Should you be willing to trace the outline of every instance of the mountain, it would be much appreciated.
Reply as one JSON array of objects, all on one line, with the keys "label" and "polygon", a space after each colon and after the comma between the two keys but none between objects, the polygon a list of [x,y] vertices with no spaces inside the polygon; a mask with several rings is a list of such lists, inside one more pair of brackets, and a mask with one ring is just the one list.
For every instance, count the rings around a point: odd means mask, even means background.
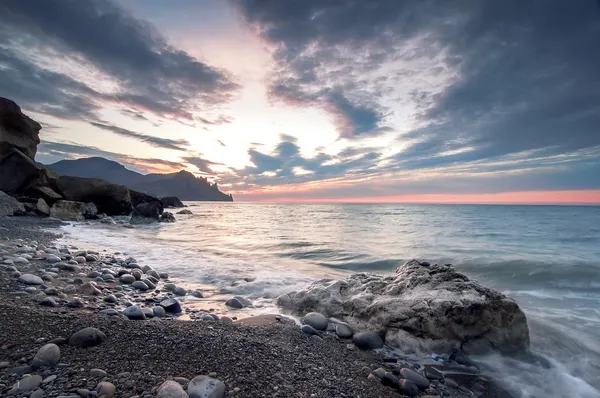
[{"label": "mountain", "polygon": [[63,160],[47,166],[53,171],[60,175],[90,178],[101,178],[113,183],[124,185],[131,189],[159,197],[175,196],[184,201],[233,201],[232,196],[219,191],[217,184],[210,184],[206,178],[197,178],[193,174],[183,170],[177,173],[165,174],[149,174],[145,175],[128,169],[116,162],[99,157],[92,157],[73,160]]}]

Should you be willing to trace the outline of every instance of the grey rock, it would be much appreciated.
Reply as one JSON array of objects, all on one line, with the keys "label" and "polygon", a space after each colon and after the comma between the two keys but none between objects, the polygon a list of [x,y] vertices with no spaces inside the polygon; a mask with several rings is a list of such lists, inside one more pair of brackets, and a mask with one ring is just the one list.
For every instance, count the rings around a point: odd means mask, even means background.
[{"label": "grey rock", "polygon": [[131,286],[139,290],[145,291],[148,290],[148,285],[142,281],[136,280],[137,281],[133,282]]},{"label": "grey rock", "polygon": [[319,313],[315,312],[311,312],[306,315],[303,320],[305,324],[309,325],[318,330],[323,331],[327,329],[328,321],[327,317]]},{"label": "grey rock", "polygon": [[178,287],[173,283],[165,283],[164,285],[164,289],[168,291],[173,291]]},{"label": "grey rock", "polygon": [[165,212],[162,213],[160,217],[159,222],[171,223],[176,221],[176,220],[173,214],[165,211]]},{"label": "grey rock", "polygon": [[166,315],[166,313],[165,308],[164,308],[160,306],[156,306],[152,308],[153,313],[155,317],[165,317]]},{"label": "grey rock", "polygon": [[96,218],[98,214],[98,210],[95,204],[91,202],[89,202],[85,204],[85,208],[84,215],[85,219],[94,219]]},{"label": "grey rock", "polygon": [[415,384],[418,388],[422,389],[426,389],[430,386],[429,380],[420,374],[413,370],[406,368],[402,368],[400,371],[401,376],[405,379],[409,380]]},{"label": "grey rock", "polygon": [[382,339],[378,333],[369,331],[361,332],[353,334],[353,342],[357,347],[361,349],[366,350],[378,349],[383,347],[384,343]]},{"label": "grey rock", "polygon": [[311,326],[309,325],[302,325],[301,327],[301,331],[306,334],[311,335],[319,335],[319,332]]},{"label": "grey rock", "polygon": [[134,305],[123,310],[123,314],[129,319],[134,320],[145,320],[146,316],[142,310],[138,307],[138,306]]},{"label": "grey rock", "polygon": [[30,394],[29,398],[43,398],[45,395],[45,391],[42,389],[38,389],[36,390]]},{"label": "grey rock", "polygon": [[187,388],[187,392],[190,398],[220,398],[224,397],[225,393],[225,384],[219,380],[207,376],[201,375],[193,378],[189,383]]},{"label": "grey rock", "polygon": [[121,275],[119,279],[121,283],[126,284],[133,284],[136,280],[134,276],[129,274],[123,274],[125,275]]},{"label": "grey rock", "polygon": [[[354,330],[372,329],[385,332],[385,342],[408,352],[450,352],[461,347],[467,354],[484,354],[494,349],[508,353],[521,351],[529,348],[529,332],[525,315],[515,302],[501,293],[483,286],[460,273],[450,266],[436,264],[424,267],[416,259],[400,265],[393,276],[378,275],[365,273],[354,274],[343,280],[324,280],[315,282],[302,289],[279,297],[278,305],[294,313],[318,312],[343,319]],[[348,308],[352,308],[351,315],[347,316]],[[398,318],[407,322],[398,322]]]},{"label": "grey rock", "polygon": [[60,257],[56,255],[50,254],[45,257],[45,261],[51,264],[54,264],[62,261]]},{"label": "grey rock", "polygon": [[179,214],[190,215],[194,213],[188,209],[184,209],[178,212],[176,213]]},{"label": "grey rock", "polygon": [[113,303],[113,304],[117,302],[117,300],[116,296],[111,294],[111,295],[106,296],[104,299],[105,302],[109,303]]},{"label": "grey rock", "polygon": [[394,388],[394,389],[398,389],[399,380],[397,376],[390,372],[384,372],[384,373],[381,378],[381,381],[383,385]]},{"label": "grey rock", "polygon": [[32,366],[35,368],[46,366],[51,367],[55,365],[59,362],[61,354],[58,345],[51,343],[49,343],[40,348],[35,355],[32,362]]},{"label": "grey rock", "polygon": [[81,202],[62,200],[58,200],[51,208],[50,215],[51,217],[66,221],[85,221],[85,203]]},{"label": "grey rock", "polygon": [[118,316],[119,314],[119,313],[116,309],[110,308],[109,309],[105,309],[100,311],[99,313],[100,315],[109,316]]},{"label": "grey rock", "polygon": [[69,339],[68,344],[76,347],[85,348],[95,346],[100,344],[106,339],[106,335],[101,331],[97,329],[92,327],[88,327],[81,330],[73,334]]},{"label": "grey rock", "polygon": [[42,377],[38,375],[30,375],[24,377],[19,381],[13,385],[12,389],[7,393],[10,395],[16,393],[20,393],[32,391],[38,388],[42,381]]},{"label": "grey rock", "polygon": [[188,398],[188,394],[184,390],[180,383],[173,380],[168,380],[163,383],[158,389],[156,397],[159,398]]},{"label": "grey rock", "polygon": [[116,387],[112,383],[108,382],[101,382],[97,385],[96,389],[98,398],[112,398],[116,391]]},{"label": "grey rock", "polygon": [[42,384],[47,384],[51,383],[55,380],[56,380],[58,376],[56,375],[51,375],[47,377],[42,381]]},{"label": "grey rock", "polygon": [[215,318],[212,316],[208,314],[204,315],[203,315],[201,319],[204,321],[215,321]]},{"label": "grey rock", "polygon": [[230,307],[233,308],[237,309],[241,309],[244,307],[242,303],[237,299],[236,298],[232,298],[228,300],[227,300],[225,304]]},{"label": "grey rock", "polygon": [[12,216],[16,214],[22,214],[26,212],[25,206],[16,199],[8,195],[4,192],[0,190],[0,217],[5,216]]},{"label": "grey rock", "polygon": [[198,290],[194,290],[191,294],[193,297],[200,298],[204,298],[204,294],[203,294],[202,290],[196,289]]},{"label": "grey rock", "polygon": [[425,366],[424,370],[424,374],[428,379],[433,380],[440,380],[444,378],[444,374],[437,369],[431,366]]},{"label": "grey rock", "polygon": [[45,297],[39,304],[43,306],[54,307],[58,306],[58,305],[54,299],[55,298],[50,297]]},{"label": "grey rock", "polygon": [[74,299],[68,302],[67,306],[71,308],[83,308],[85,304],[84,303],[80,298],[74,298]]},{"label": "grey rock", "polygon": [[338,323],[335,327],[335,331],[337,336],[341,338],[351,338],[353,335],[353,331],[348,324]]},{"label": "grey rock", "polygon": [[107,376],[107,372],[101,369],[97,368],[94,368],[90,370],[90,376],[98,378],[102,378]]},{"label": "grey rock", "polygon": [[142,278],[143,274],[141,271],[136,269],[136,270],[133,271],[132,274],[134,276],[135,280],[140,280]]},{"label": "grey rock", "polygon": [[178,287],[174,289],[173,293],[178,296],[185,296],[187,293],[186,289],[181,287]]},{"label": "grey rock", "polygon": [[39,277],[35,275],[29,274],[23,274],[18,277],[18,281],[24,284],[31,285],[42,285],[44,284],[43,280]]},{"label": "grey rock", "polygon": [[144,314],[146,317],[147,318],[152,318],[154,317],[154,313],[153,309],[148,307],[145,307],[141,309]]},{"label": "grey rock", "polygon": [[148,289],[155,289],[156,287],[156,285],[148,278],[144,279],[142,279],[141,282],[145,283],[147,285]]}]

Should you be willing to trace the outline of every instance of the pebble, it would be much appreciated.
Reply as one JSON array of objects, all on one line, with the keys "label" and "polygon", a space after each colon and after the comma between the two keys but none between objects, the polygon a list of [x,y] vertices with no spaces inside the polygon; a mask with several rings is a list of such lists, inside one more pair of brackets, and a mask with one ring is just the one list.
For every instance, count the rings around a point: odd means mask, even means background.
[{"label": "pebble", "polygon": [[42,389],[38,389],[36,390],[30,394],[29,398],[41,398],[45,396],[45,391]]},{"label": "pebble", "polygon": [[425,377],[418,373],[413,370],[406,368],[402,368],[400,371],[401,376],[406,379],[412,382],[421,389],[427,389],[430,385],[429,381]]},{"label": "pebble", "polygon": [[12,389],[8,393],[8,395],[36,390],[42,382],[42,377],[38,375],[29,375],[24,377],[19,381],[13,385]]},{"label": "pebble", "polygon": [[202,291],[198,289],[196,290],[195,290],[190,294],[194,297],[199,298],[204,298],[204,295]]},{"label": "pebble", "polygon": [[164,289],[168,291],[173,291],[178,287],[173,283],[167,283],[165,284],[164,285]]},{"label": "pebble", "polygon": [[367,331],[363,332],[360,332],[353,335],[353,341],[356,346],[361,349],[366,350],[378,349],[383,347],[384,343],[382,339],[378,333]]},{"label": "pebble", "polygon": [[146,315],[144,313],[137,305],[133,305],[123,310],[123,313],[128,319],[133,320],[144,320],[146,319]]},{"label": "pebble", "polygon": [[88,327],[78,331],[71,336],[68,342],[70,345],[82,348],[92,347],[100,344],[106,339],[106,335],[101,331],[97,329],[92,327]]},{"label": "pebble", "polygon": [[46,262],[51,263],[49,264],[54,264],[62,261],[61,258],[55,255],[50,254],[46,256]]},{"label": "pebble", "polygon": [[43,280],[39,277],[35,275],[29,274],[23,274],[18,277],[18,281],[25,284],[30,285],[43,285]]},{"label": "pebble", "polygon": [[83,302],[80,298],[76,298],[72,300],[66,305],[71,308],[82,308],[84,307],[84,303]]},{"label": "pebble", "polygon": [[107,376],[107,372],[101,369],[97,368],[94,368],[90,370],[90,376],[100,378],[106,377]]},{"label": "pebble", "polygon": [[173,293],[178,296],[185,296],[187,294],[186,289],[181,287],[178,287],[173,290]]},{"label": "pebble", "polygon": [[400,379],[398,384],[400,392],[405,395],[411,397],[417,396],[419,392],[419,390],[416,384],[415,384],[409,380],[404,379]]},{"label": "pebble", "polygon": [[133,284],[136,280],[134,276],[129,274],[122,274],[119,279],[121,283],[128,284]]},{"label": "pebble", "polygon": [[424,373],[427,378],[431,380],[440,380],[444,378],[444,374],[437,369],[431,366],[426,366],[424,370]]},{"label": "pebble", "polygon": [[201,375],[193,378],[189,383],[187,388],[187,392],[190,398],[220,398],[224,397],[225,393],[225,385],[222,381],[207,376]]},{"label": "pebble", "polygon": [[116,296],[111,294],[111,295],[106,296],[104,299],[105,302],[110,303],[116,303],[117,301],[117,300]]},{"label": "pebble", "polygon": [[310,325],[317,330],[323,331],[327,329],[328,321],[327,317],[319,313],[315,312],[311,312],[306,315],[303,320],[304,324]]},{"label": "pebble", "polygon": [[60,349],[56,344],[50,343],[40,348],[35,355],[32,362],[32,366],[35,368],[46,366],[51,367],[55,365],[59,362],[61,356]]},{"label": "pebble", "polygon": [[168,380],[163,383],[159,388],[157,392],[156,398],[188,398],[188,394],[184,390],[181,384],[175,381]]},{"label": "pebble", "polygon": [[98,397],[100,398],[104,397],[105,398],[112,398],[116,391],[116,387],[112,383],[108,382],[101,382],[97,385],[96,390],[98,393]]},{"label": "pebble", "polygon": [[29,263],[29,262],[26,258],[20,257],[16,257],[13,261],[14,265],[24,265]]},{"label": "pebble", "polygon": [[148,290],[148,285],[142,281],[136,280],[136,281],[132,283],[132,287],[133,287],[136,289],[144,291]]},{"label": "pebble", "polygon": [[237,309],[240,309],[244,307],[242,303],[237,299],[236,298],[232,298],[228,300],[227,300],[225,304],[230,307]]},{"label": "pebble", "polygon": [[353,330],[347,324],[339,323],[335,325],[335,331],[337,336],[341,338],[351,338],[353,335]]},{"label": "pebble", "polygon": [[164,308],[160,306],[156,306],[152,308],[153,313],[155,317],[164,317],[166,316],[166,312]]},{"label": "pebble", "polygon": [[385,372],[381,378],[381,381],[383,385],[396,389],[398,388],[399,380],[396,375],[390,372]]},{"label": "pebble", "polygon": [[170,299],[166,299],[160,302],[160,306],[164,308],[166,312],[173,313],[181,313],[182,311],[181,306],[178,300],[171,298]]},{"label": "pebble", "polygon": [[40,303],[40,305],[45,306],[54,307],[58,306],[58,305],[55,300],[51,297],[45,297]]},{"label": "pebble", "polygon": [[301,330],[304,333],[310,335],[318,335],[319,333],[318,331],[311,326],[309,325],[302,325]]},{"label": "pebble", "polygon": [[41,384],[48,384],[54,381],[57,377],[57,375],[50,375],[43,380]]}]

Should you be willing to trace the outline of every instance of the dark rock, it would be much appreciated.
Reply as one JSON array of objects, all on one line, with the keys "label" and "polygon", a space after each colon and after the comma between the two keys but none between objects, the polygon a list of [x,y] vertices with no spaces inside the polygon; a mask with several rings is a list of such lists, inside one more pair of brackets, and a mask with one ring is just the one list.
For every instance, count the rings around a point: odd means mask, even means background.
[{"label": "dark rock", "polygon": [[33,359],[32,364],[33,368],[38,368],[44,366],[52,367],[58,363],[60,359],[60,348],[56,344],[50,343],[40,348],[37,352]]},{"label": "dark rock", "polygon": [[415,384],[418,388],[423,389],[428,388],[430,384],[428,380],[422,375],[413,370],[406,368],[402,368],[400,371],[401,376],[405,379],[409,380]]},{"label": "dark rock", "polygon": [[69,339],[69,345],[84,348],[95,346],[100,344],[106,339],[106,335],[98,329],[92,327],[88,327],[81,330],[73,334]]},{"label": "dark rock", "polygon": [[124,284],[131,284],[135,282],[136,280],[134,276],[129,274],[125,274],[120,276],[119,281]]},{"label": "dark rock", "polygon": [[35,206],[35,211],[38,215],[45,216],[49,216],[51,212],[51,209],[43,198],[39,198]]},{"label": "dark rock", "polygon": [[353,343],[359,348],[365,350],[370,350],[374,349],[383,348],[384,342],[381,337],[378,333],[369,331],[361,332],[353,334]]},{"label": "dark rock", "polygon": [[117,300],[116,296],[111,294],[111,295],[106,296],[104,299],[105,302],[109,303],[113,303],[113,304],[117,302]]},{"label": "dark rock", "polygon": [[415,384],[409,380],[404,379],[400,379],[398,384],[399,388],[398,388],[401,393],[409,397],[414,397],[418,395],[419,391],[418,387]]},{"label": "dark rock", "polygon": [[152,308],[153,313],[155,317],[165,317],[166,315],[166,309],[160,306],[156,306]]},{"label": "dark rock", "polygon": [[176,197],[164,197],[166,198],[161,198],[160,200],[165,208],[179,208],[184,207],[184,204]]},{"label": "dark rock", "polygon": [[23,274],[18,277],[18,281],[24,284],[31,285],[42,285],[44,284],[43,280],[39,277],[35,275],[29,274]]},{"label": "dark rock", "polygon": [[173,214],[165,211],[165,212],[162,213],[160,217],[159,222],[164,222],[168,223],[175,222],[176,220]]},{"label": "dark rock", "polygon": [[337,336],[341,338],[350,338],[353,336],[353,332],[352,327],[351,329],[349,325],[342,323],[338,323],[335,327],[335,331]]},{"label": "dark rock", "polygon": [[40,305],[44,306],[53,307],[59,306],[58,305],[55,300],[51,297],[45,297],[40,303]]},{"label": "dark rock", "polygon": [[68,200],[82,202],[93,202],[96,206],[99,213],[104,213],[110,216],[115,215],[129,215],[133,207],[129,191],[127,188],[121,185],[113,184],[105,180],[99,179],[62,176],[57,180],[57,185],[62,193],[64,198]]},{"label": "dark rock", "polygon": [[63,199],[62,195],[61,195],[55,191],[51,187],[47,186],[33,185],[35,186],[30,186],[26,188],[23,192],[23,194],[30,197],[42,199],[51,207],[56,201]]},{"label": "dark rock", "polygon": [[178,296],[185,296],[187,293],[186,289],[182,287],[176,287],[173,291],[174,294]]},{"label": "dark rock", "polygon": [[306,334],[311,335],[319,335],[320,333],[316,329],[309,325],[302,325],[301,327],[301,331]]},{"label": "dark rock", "polygon": [[381,378],[381,381],[383,385],[394,388],[394,389],[398,389],[399,380],[398,377],[391,372],[385,372]]},{"label": "dark rock", "polygon": [[115,395],[116,389],[115,385],[109,382],[101,382],[97,385],[96,389],[99,398],[111,398]]},{"label": "dark rock", "polygon": [[243,304],[236,298],[232,298],[228,300],[227,300],[225,304],[230,307],[232,308],[239,309],[244,308]]},{"label": "dark rock", "polygon": [[138,307],[138,306],[135,305],[128,307],[124,310],[123,309],[123,313],[128,319],[135,320],[145,320],[146,316],[142,310]]},{"label": "dark rock", "polygon": [[26,156],[32,160],[36,157],[37,146],[40,142],[39,133],[41,129],[41,125],[27,116],[23,114],[19,106],[14,102],[6,98],[0,97],[0,157],[6,155],[10,150],[14,148],[20,151]]},{"label": "dark rock", "polygon": [[50,213],[51,217],[66,221],[81,221],[85,220],[85,203],[81,202],[74,201],[60,200],[55,203],[52,207]]},{"label": "dark rock", "polygon": [[94,219],[96,218],[98,214],[98,210],[95,204],[90,202],[85,204],[85,210],[84,215],[85,219]]},{"label": "dark rock", "polygon": [[444,374],[434,367],[430,366],[425,366],[424,371],[425,376],[429,379],[432,380],[440,380],[444,378]]},{"label": "dark rock", "polygon": [[5,216],[10,216],[22,214],[26,211],[25,206],[16,199],[12,197],[1,191],[0,192],[0,217]]},{"label": "dark rock", "polygon": [[138,290],[145,291],[149,289],[148,285],[142,281],[137,281],[133,282],[131,286]]},{"label": "dark rock", "polygon": [[46,171],[43,167],[39,166],[30,158],[18,150],[13,148],[0,158],[0,189],[8,194],[15,195],[21,194],[29,185],[36,184],[40,182],[45,182],[47,178]]},{"label": "dark rock", "polygon": [[132,224],[146,224],[154,222],[158,222],[163,211],[163,204],[157,200],[153,202],[142,203],[138,205],[134,208],[130,222]]},{"label": "dark rock", "polygon": [[161,301],[159,305],[164,308],[166,312],[171,313],[177,314],[182,312],[181,306],[178,300],[171,298]]},{"label": "dark rock", "polygon": [[176,213],[178,214],[185,215],[189,215],[194,214],[189,209],[186,209],[182,210]]}]

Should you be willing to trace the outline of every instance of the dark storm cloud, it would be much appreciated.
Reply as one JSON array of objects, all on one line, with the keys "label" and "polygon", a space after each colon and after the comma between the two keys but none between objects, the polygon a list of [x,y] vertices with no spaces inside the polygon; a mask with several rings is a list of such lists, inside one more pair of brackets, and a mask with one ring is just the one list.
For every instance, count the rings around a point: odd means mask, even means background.
[{"label": "dark storm cloud", "polygon": [[[567,153],[600,145],[600,5],[596,0],[569,2],[559,0],[515,1],[484,1],[314,0],[290,1],[232,0],[246,20],[260,36],[276,46],[275,59],[278,66],[272,77],[271,95],[299,105],[318,104],[336,117],[341,135],[362,137],[375,133],[385,124],[387,110],[378,99],[392,82],[397,90],[403,90],[402,83],[415,79],[417,72],[397,62],[379,84],[365,82],[360,75],[378,69],[388,61],[410,61],[419,57],[440,58],[443,65],[431,69],[432,76],[451,69],[457,75],[441,93],[413,90],[410,94],[422,126],[398,138],[402,142],[413,142],[411,146],[392,159],[397,170],[448,166],[456,163],[490,159],[531,150],[543,150],[547,156]],[[419,44],[408,51],[402,46],[413,41]]]},{"label": "dark storm cloud", "polygon": [[139,133],[112,125],[96,122],[89,122],[93,126],[108,131],[109,131],[121,136],[131,138],[148,144],[154,147],[182,151],[187,151],[186,147],[190,145],[189,141],[182,139],[169,139],[146,135],[146,134]]},{"label": "dark storm cloud", "polygon": [[[226,73],[196,59],[167,43],[164,37],[149,24],[134,17],[113,2],[100,0],[83,1],[67,0],[34,0],[28,1],[8,0],[0,2],[0,37],[4,47],[26,55],[28,48],[35,48],[49,57],[62,57],[89,63],[119,83],[121,92],[101,95],[93,92],[86,92],[82,106],[88,106],[96,100],[111,101],[150,111],[162,117],[177,118],[193,120],[191,113],[199,104],[210,105],[228,101],[237,87]],[[68,94],[81,97],[82,87],[77,87],[74,93],[69,89],[72,82],[61,81],[58,89],[64,91],[60,98],[45,97],[37,89],[31,94],[31,85],[13,88],[21,97],[26,97],[29,102],[62,107],[68,111],[74,104],[63,105]],[[21,82],[28,77],[36,78],[36,72],[45,72],[41,68],[12,72],[15,68],[13,60],[8,72],[20,74]],[[41,76],[47,85],[51,85],[58,76]],[[68,78],[61,74],[63,80]]]},{"label": "dark storm cloud", "polygon": [[183,162],[189,163],[197,167],[201,171],[205,173],[212,174],[216,173],[209,167],[213,165],[218,165],[222,166],[222,163],[214,162],[203,158],[199,156],[194,156],[192,157],[187,157],[183,158]]}]

